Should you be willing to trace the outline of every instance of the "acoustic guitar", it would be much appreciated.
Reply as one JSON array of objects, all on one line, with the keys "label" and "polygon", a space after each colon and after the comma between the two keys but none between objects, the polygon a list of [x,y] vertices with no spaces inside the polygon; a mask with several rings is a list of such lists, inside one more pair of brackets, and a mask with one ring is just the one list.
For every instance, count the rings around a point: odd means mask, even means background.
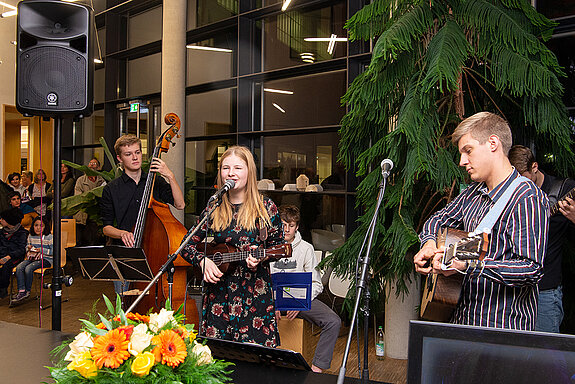
[{"label": "acoustic guitar", "polygon": [[237,248],[225,243],[219,243],[211,242],[209,243],[201,243],[196,245],[196,249],[204,254],[216,264],[223,273],[232,272],[237,262],[244,260],[251,256],[262,261],[269,259],[278,259],[292,256],[292,249],[291,244],[281,244],[267,248],[257,248],[246,251],[238,251]]},{"label": "acoustic guitar", "polygon": [[565,201],[567,197],[573,199],[575,196],[575,188],[573,188],[559,199],[558,200],[552,207],[551,205],[549,216],[553,216],[559,212],[559,202],[561,201]]},{"label": "acoustic guitar", "polygon": [[[430,274],[427,276],[422,297],[420,312],[421,317],[428,320],[445,322],[449,320],[458,302],[461,290],[464,274],[456,273],[450,276],[446,276],[439,274]],[[450,228],[442,228],[438,234],[437,243],[439,248],[442,245],[446,246],[445,253],[443,257],[443,264],[448,265],[455,259],[462,260],[483,260],[488,248],[489,243],[487,233],[482,233],[470,236],[469,232]]]}]

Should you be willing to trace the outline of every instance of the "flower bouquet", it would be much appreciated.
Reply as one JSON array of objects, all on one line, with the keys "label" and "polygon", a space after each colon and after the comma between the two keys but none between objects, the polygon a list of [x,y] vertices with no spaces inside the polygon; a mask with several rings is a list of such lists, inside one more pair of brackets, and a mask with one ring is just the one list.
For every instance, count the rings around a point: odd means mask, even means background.
[{"label": "flower bouquet", "polygon": [[78,383],[169,383],[173,384],[188,383],[204,383],[217,384],[229,381],[227,368],[231,363],[213,359],[209,347],[196,342],[193,324],[182,325],[184,315],[180,313],[181,307],[175,313],[171,309],[170,302],[158,313],[143,315],[123,312],[119,295],[115,307],[105,295],[104,300],[112,318],[107,318],[99,314],[101,322],[96,325],[87,320],[83,320],[82,332],[77,335],[73,341],[64,343],[52,352],[56,355],[62,356],[67,352],[56,367],[49,367],[52,378],[59,384]]}]

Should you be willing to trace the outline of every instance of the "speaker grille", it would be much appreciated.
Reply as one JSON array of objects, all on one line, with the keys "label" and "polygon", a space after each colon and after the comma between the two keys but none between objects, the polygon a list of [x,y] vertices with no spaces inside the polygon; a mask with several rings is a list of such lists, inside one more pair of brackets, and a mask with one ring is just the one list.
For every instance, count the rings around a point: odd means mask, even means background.
[{"label": "speaker grille", "polygon": [[18,74],[18,104],[23,107],[40,111],[72,111],[85,109],[87,105],[87,78],[88,64],[85,57],[65,47],[57,46],[38,46],[19,53]]}]

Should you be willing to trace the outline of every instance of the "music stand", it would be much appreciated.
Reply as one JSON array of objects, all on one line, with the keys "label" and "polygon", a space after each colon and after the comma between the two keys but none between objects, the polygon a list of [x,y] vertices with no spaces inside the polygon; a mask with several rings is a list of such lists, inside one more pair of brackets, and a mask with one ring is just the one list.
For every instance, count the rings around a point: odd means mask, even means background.
[{"label": "music stand", "polygon": [[76,247],[66,248],[71,256],[75,256],[79,262],[82,275],[91,280],[133,282],[148,282],[152,280],[153,276],[144,251],[140,248],[133,248],[122,246],[110,245],[112,246],[96,246]]},{"label": "music stand", "polygon": [[196,340],[201,343],[205,340],[213,354],[216,358],[230,360],[242,361],[266,365],[310,371],[311,369],[309,365],[301,354],[294,351],[268,347],[252,343],[244,343],[202,336],[198,336]]}]

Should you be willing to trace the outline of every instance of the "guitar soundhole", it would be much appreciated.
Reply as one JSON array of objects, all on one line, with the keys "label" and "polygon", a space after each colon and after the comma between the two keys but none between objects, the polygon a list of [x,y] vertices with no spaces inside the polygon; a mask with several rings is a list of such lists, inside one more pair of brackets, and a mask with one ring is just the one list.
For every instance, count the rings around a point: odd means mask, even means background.
[{"label": "guitar soundhole", "polygon": [[214,263],[218,266],[222,264],[223,260],[222,254],[220,252],[216,252],[218,253],[213,254],[211,258]]}]

